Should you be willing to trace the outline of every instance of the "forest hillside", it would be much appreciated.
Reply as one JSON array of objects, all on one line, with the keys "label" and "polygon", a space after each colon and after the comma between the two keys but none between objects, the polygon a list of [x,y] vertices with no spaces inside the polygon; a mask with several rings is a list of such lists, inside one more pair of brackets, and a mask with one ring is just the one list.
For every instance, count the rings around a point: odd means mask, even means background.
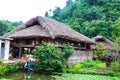
[{"label": "forest hillside", "polygon": [[71,1],[73,0],[68,0],[66,1],[66,5],[62,10],[60,7],[56,7],[53,11],[53,15],[51,16],[49,15],[50,11],[46,12],[45,15],[47,17],[52,18],[56,20],[64,23],[68,25],[75,30],[91,38],[97,35],[102,35],[112,40],[114,40],[118,37],[120,37],[120,18],[119,20],[120,14],[120,0],[79,0]]}]

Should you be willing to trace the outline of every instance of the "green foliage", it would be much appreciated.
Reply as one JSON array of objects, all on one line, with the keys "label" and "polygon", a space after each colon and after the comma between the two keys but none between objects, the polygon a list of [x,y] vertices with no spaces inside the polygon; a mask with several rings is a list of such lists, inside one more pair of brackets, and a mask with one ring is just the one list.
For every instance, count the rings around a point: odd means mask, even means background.
[{"label": "green foliage", "polygon": [[6,32],[7,28],[7,25],[5,24],[1,21],[0,22],[0,35],[2,35]]},{"label": "green foliage", "polygon": [[[120,16],[120,3],[119,5],[120,1],[118,0],[75,0],[73,3],[72,0],[68,0],[66,1],[66,5],[63,9],[55,8],[55,10],[53,12],[53,16],[50,17],[52,18],[59,21],[64,23],[68,25],[75,30],[89,37],[93,37],[97,35],[102,35],[108,38],[110,38],[114,40],[116,38],[111,38],[112,34],[114,36],[119,35],[120,30],[119,30],[120,28],[119,27],[115,27],[117,23],[116,22]],[[115,26],[112,25],[115,24]]]},{"label": "green foliage", "polygon": [[73,66],[72,69],[77,69],[78,71],[78,69],[91,68],[106,68],[106,67],[105,63],[97,60],[96,61],[92,60],[87,60],[85,61],[80,63]]},{"label": "green foliage", "polygon": [[[36,47],[33,51],[33,52],[35,56],[38,60],[37,65],[36,63],[34,64],[36,72],[37,71],[51,72],[49,73],[54,72],[62,72],[65,68],[65,66],[64,61],[65,63],[68,57],[69,55],[70,57],[71,52],[72,52],[71,48],[73,47],[69,46],[69,44],[65,46],[63,51],[61,51],[61,49],[56,46],[51,44],[52,45],[43,42],[41,45]],[[67,53],[68,55],[68,56],[66,55]]]},{"label": "green foliage", "polygon": [[0,80],[13,80],[11,79],[1,78]]},{"label": "green foliage", "polygon": [[9,68],[8,72],[14,72],[18,70],[19,68],[19,66],[15,64],[11,64],[13,65],[8,65],[8,70]]},{"label": "green foliage", "polygon": [[[114,67],[114,63],[112,63],[110,68],[111,68],[109,71],[107,68],[106,70],[106,66],[105,62],[97,61],[99,60],[93,61],[94,60],[89,61],[91,60],[87,60],[78,64],[76,64],[69,69],[67,71],[71,73],[85,74],[92,74],[101,75],[105,75],[109,76],[118,77],[120,74],[118,71],[110,70],[112,69],[115,68]],[[116,70],[120,68],[119,66],[120,65],[116,66]]]},{"label": "green foliage", "polygon": [[40,60],[38,62],[35,66],[35,69],[38,71],[44,71],[42,70],[50,72],[58,70],[61,70],[63,66],[62,67],[62,62],[61,58],[62,60],[62,55],[64,55],[60,52],[62,51],[54,45],[50,45],[46,43],[42,43],[42,44],[34,49],[33,52],[36,58]]},{"label": "green foliage", "polygon": [[69,6],[73,3],[72,0],[67,0],[66,3],[67,8]]},{"label": "green foliage", "polygon": [[77,64],[73,66],[73,69],[77,70],[81,69],[81,64]]},{"label": "green foliage", "polygon": [[16,64],[1,64],[0,67],[0,76],[5,75],[5,74],[13,72],[18,71],[20,67]]},{"label": "green foliage", "polygon": [[0,35],[2,35],[6,33],[11,31],[12,30],[16,27],[22,24],[24,22],[21,21],[17,22],[13,22],[6,20],[0,20]]},{"label": "green foliage", "polygon": [[116,49],[117,55],[120,50],[120,37],[116,37],[116,39],[113,44],[114,49],[115,51]]},{"label": "green foliage", "polygon": [[94,59],[96,59],[106,62],[106,67],[110,67],[111,62],[115,59],[114,58],[111,54],[108,53],[108,49],[107,48],[104,44],[100,43],[95,47],[94,52]]},{"label": "green foliage", "polygon": [[97,63],[96,68],[106,68],[106,64],[102,62],[98,62],[100,63]]},{"label": "green foliage", "polygon": [[97,57],[98,58],[105,56],[108,52],[107,48],[104,44],[100,43],[95,47],[94,53]]},{"label": "green foliage", "polygon": [[115,40],[117,39],[115,38],[120,38],[120,19],[118,19],[112,26],[112,37],[111,38]]},{"label": "green foliage", "polygon": [[67,60],[74,52],[74,49],[69,43],[65,45],[64,44],[62,52],[64,53],[63,57]]},{"label": "green foliage", "polygon": [[0,62],[3,61],[2,57],[1,59],[0,57]]},{"label": "green foliage", "polygon": [[80,70],[73,69],[69,69],[68,72],[76,74],[90,74],[94,75],[92,74],[99,75],[105,75],[109,76],[118,77],[120,74],[119,72],[116,72],[112,70],[105,70],[104,68],[104,70],[97,68],[99,69],[89,68],[86,68],[82,69],[78,69]]},{"label": "green foliage", "polygon": [[96,62],[94,61],[87,60],[85,61],[80,63],[81,67],[84,68],[96,67]]},{"label": "green foliage", "polygon": [[46,11],[45,13],[45,17],[49,17],[49,13]]},{"label": "green foliage", "polygon": [[5,75],[8,71],[9,70],[6,65],[0,65],[0,75]]},{"label": "green foliage", "polygon": [[113,70],[120,71],[120,63],[118,62],[112,62],[110,66],[111,69]]}]

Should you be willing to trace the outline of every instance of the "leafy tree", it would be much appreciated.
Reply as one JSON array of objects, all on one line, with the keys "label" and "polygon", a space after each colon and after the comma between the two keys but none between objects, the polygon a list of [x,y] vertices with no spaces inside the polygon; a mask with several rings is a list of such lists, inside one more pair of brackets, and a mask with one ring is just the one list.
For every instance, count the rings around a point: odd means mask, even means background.
[{"label": "leafy tree", "polygon": [[102,13],[102,12],[101,8],[96,6],[92,6],[91,8],[87,9],[86,14],[85,12],[83,18],[84,16],[85,20],[89,21],[102,19],[101,18],[105,15],[103,14]]},{"label": "leafy tree", "polygon": [[63,51],[61,51],[65,54],[63,56],[67,62],[67,60],[73,53],[74,51],[74,48],[70,45],[72,44],[68,43],[67,44],[63,46]]},{"label": "leafy tree", "polygon": [[102,35],[108,38],[114,39],[116,38],[111,38],[113,32],[117,33],[115,32],[120,32],[119,30],[115,31],[117,29],[117,27],[113,27],[113,23],[114,25],[118,19],[120,15],[120,0],[76,0],[72,2],[72,0],[67,0],[66,5],[63,9],[59,9],[61,10],[55,8],[55,10],[53,12],[53,16],[50,17],[52,18],[59,21],[64,23],[68,25],[72,28],[81,33],[89,37],[93,37],[97,35]]},{"label": "leafy tree", "polygon": [[112,37],[110,37],[116,41],[118,37],[119,39],[120,37],[120,19],[118,19],[118,21],[114,24],[112,26]]},{"label": "leafy tree", "polygon": [[48,17],[49,15],[47,11],[45,13],[45,17]]},{"label": "leafy tree", "polygon": [[65,63],[67,59],[72,53],[71,47],[72,48],[69,44],[65,46],[64,47],[63,51],[59,48],[57,46],[48,44],[43,42],[41,45],[36,47],[32,52],[33,52],[35,56],[38,60],[37,65],[36,63],[34,64],[36,72],[37,71],[41,71],[53,73],[51,72],[62,72],[65,67],[64,61]]},{"label": "leafy tree", "polygon": [[118,39],[117,37],[113,45],[113,49],[116,51],[115,56],[115,61],[117,61],[117,58],[120,51],[120,36]]},{"label": "leafy tree", "polygon": [[24,22],[21,21],[17,22],[13,22],[6,20],[0,20],[0,34],[1,36],[6,33],[11,31],[12,30],[16,27],[22,24]]},{"label": "leafy tree", "polygon": [[1,21],[0,22],[0,33],[1,37],[4,33],[6,33],[7,28],[8,26]]},{"label": "leafy tree", "polygon": [[[113,48],[115,51],[114,55],[113,53],[114,57],[114,62],[116,63],[117,60],[119,60],[119,56],[120,48],[120,36],[119,38],[117,37],[113,44]],[[114,70],[116,70],[116,66],[118,65],[114,64]]]},{"label": "leafy tree", "polygon": [[[96,55],[93,55],[97,57],[96,58],[102,61],[106,62],[106,67],[109,68],[111,63],[113,60],[114,59],[112,55],[108,53],[108,49],[107,48],[104,44],[100,43],[95,47],[94,54]],[[95,57],[94,56],[94,58],[95,58]]]},{"label": "leafy tree", "polygon": [[108,52],[107,48],[104,44],[100,43],[95,47],[94,53],[97,57],[98,58],[99,58],[107,54]]},{"label": "leafy tree", "polygon": [[71,1],[73,0],[67,0],[66,3],[66,7],[70,6],[73,2]]},{"label": "leafy tree", "polygon": [[53,12],[53,18],[56,18],[54,19],[59,20],[59,18],[58,18],[61,11],[61,8],[60,7],[56,7]]}]

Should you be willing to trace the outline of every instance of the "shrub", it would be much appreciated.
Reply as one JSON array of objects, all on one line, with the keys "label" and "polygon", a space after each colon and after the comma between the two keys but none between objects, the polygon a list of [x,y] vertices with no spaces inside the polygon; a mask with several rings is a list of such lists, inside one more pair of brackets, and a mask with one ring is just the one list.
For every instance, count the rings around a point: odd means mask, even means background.
[{"label": "shrub", "polygon": [[115,70],[120,71],[120,63],[118,62],[112,62],[110,66],[111,69]]},{"label": "shrub", "polygon": [[118,58],[118,62],[120,65],[120,58]]},{"label": "shrub", "polygon": [[98,59],[103,56],[107,54],[108,52],[107,48],[104,44],[100,43],[95,47],[94,53],[97,57]]},{"label": "shrub", "polygon": [[97,63],[95,61],[91,60],[87,60],[85,61],[80,63],[81,67],[83,68],[87,68],[96,67]]},{"label": "shrub", "polygon": [[1,64],[0,67],[0,75],[4,75],[8,73],[17,71],[19,68],[20,67],[16,64]]},{"label": "shrub", "polygon": [[106,64],[102,62],[98,63],[97,62],[96,68],[106,68]]},{"label": "shrub", "polygon": [[7,66],[8,65],[0,65],[0,75],[5,75],[8,71],[9,70]]},{"label": "shrub", "polygon": [[[87,60],[78,64],[75,64],[72,68],[68,69],[68,72],[72,73],[85,74],[92,74],[101,75],[105,75],[109,76],[118,77],[120,74],[120,73],[115,71],[106,69],[106,65],[105,62],[100,61],[96,60],[98,61],[91,61],[93,60],[89,61],[91,60]],[[110,64],[114,67],[114,63]],[[117,67],[119,70],[120,68],[119,66],[119,68]],[[104,69],[101,69],[102,68]]]},{"label": "shrub", "polygon": [[56,46],[55,45],[51,45],[43,42],[42,43],[41,45],[36,47],[32,52],[35,56],[35,58],[39,59],[38,60],[37,64],[35,64],[37,63],[33,64],[35,68],[35,71],[40,71],[52,73],[53,72],[61,72],[65,70],[65,64],[64,64],[67,60],[67,59],[72,53],[71,47],[72,48],[69,44],[63,47],[63,50],[62,50]]},{"label": "shrub", "polygon": [[77,70],[81,69],[81,65],[80,64],[76,64],[73,68]]},{"label": "shrub", "polygon": [[107,68],[110,67],[111,62],[114,60],[114,56],[113,56],[110,54],[108,54],[108,50],[106,46],[103,44],[102,43],[98,44],[95,48],[94,53],[95,54],[94,57],[95,55],[94,59],[96,59],[106,62],[106,66]]},{"label": "shrub", "polygon": [[64,53],[63,57],[67,60],[74,52],[74,48],[68,43],[67,44],[63,46],[63,48],[62,52]]},{"label": "shrub", "polygon": [[18,70],[19,68],[19,66],[15,64],[10,64],[12,65],[8,65],[8,72],[14,72]]},{"label": "shrub", "polygon": [[97,60],[95,61],[91,60],[87,60],[78,64],[73,65],[72,69],[73,69],[77,70],[75,69],[79,70],[78,69],[91,68],[106,68],[106,64],[103,62]]}]

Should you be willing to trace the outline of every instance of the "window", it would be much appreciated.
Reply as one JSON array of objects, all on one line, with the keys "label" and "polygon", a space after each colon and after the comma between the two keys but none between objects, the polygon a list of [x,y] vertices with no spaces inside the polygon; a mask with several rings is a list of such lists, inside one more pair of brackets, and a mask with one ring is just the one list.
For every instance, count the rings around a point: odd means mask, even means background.
[{"label": "window", "polygon": [[3,43],[2,42],[1,47],[5,47],[5,43]]},{"label": "window", "polygon": [[33,44],[32,43],[32,41],[30,40],[26,40],[23,42],[27,45]]}]

